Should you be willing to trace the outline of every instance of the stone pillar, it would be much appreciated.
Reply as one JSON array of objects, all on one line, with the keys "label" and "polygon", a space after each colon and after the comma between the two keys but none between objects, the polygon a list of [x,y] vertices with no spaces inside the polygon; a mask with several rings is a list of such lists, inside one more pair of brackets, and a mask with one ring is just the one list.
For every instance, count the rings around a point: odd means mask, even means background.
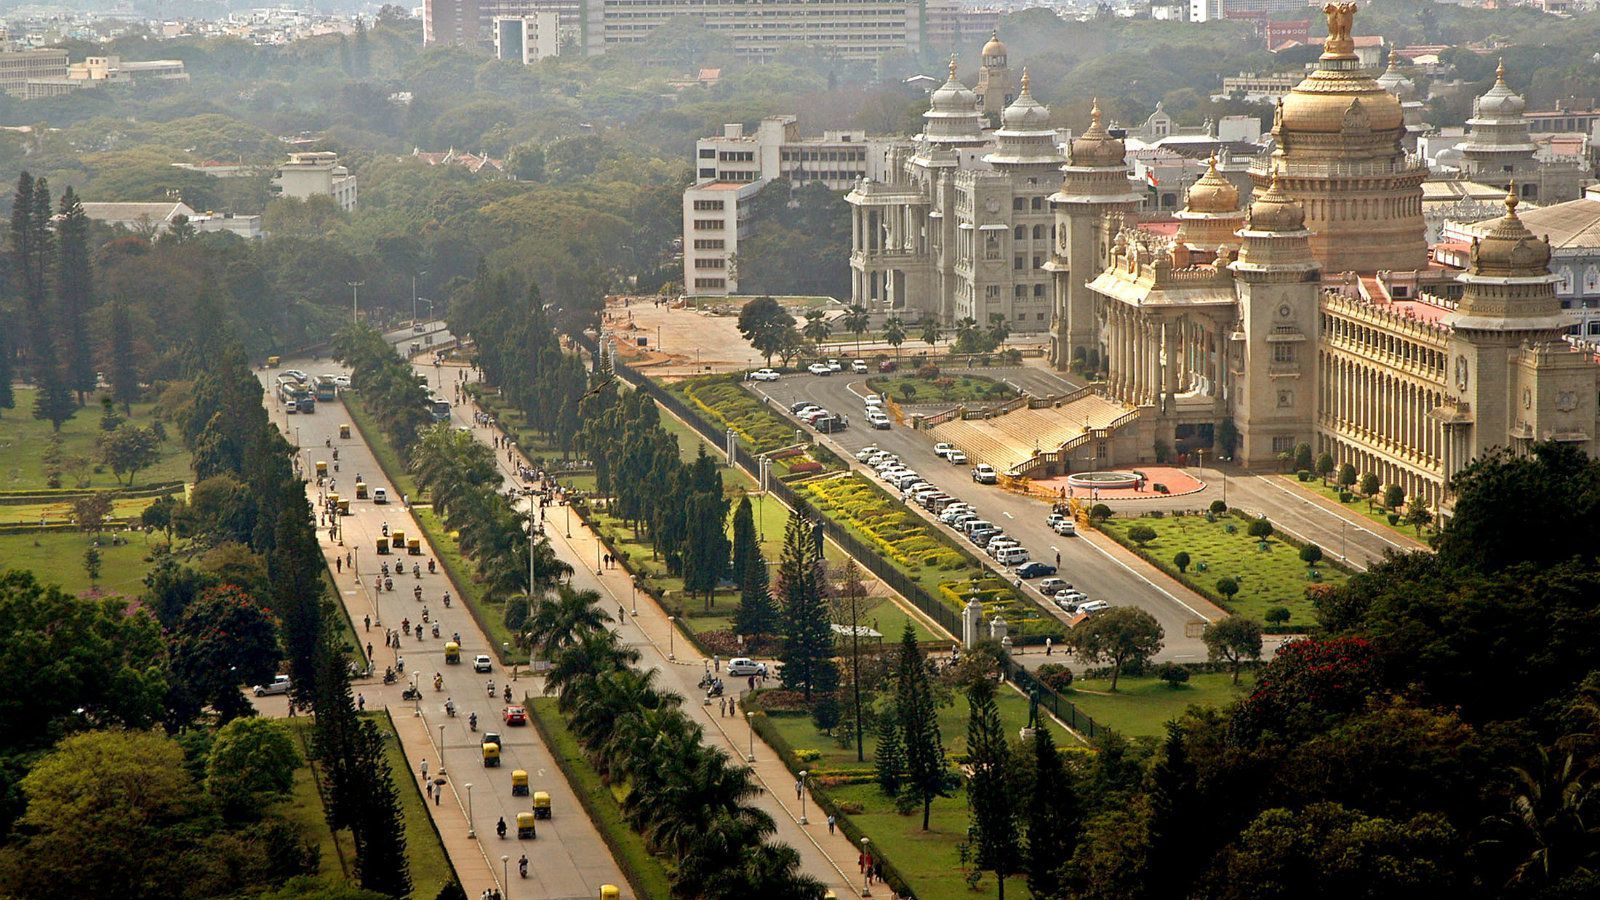
[{"label": "stone pillar", "polygon": [[983,609],[977,597],[973,595],[961,612],[963,646],[970,647],[983,638],[984,628]]},{"label": "stone pillar", "polygon": [[989,637],[993,640],[1006,644],[1008,637],[1008,625],[1005,619],[997,614],[989,623]]}]

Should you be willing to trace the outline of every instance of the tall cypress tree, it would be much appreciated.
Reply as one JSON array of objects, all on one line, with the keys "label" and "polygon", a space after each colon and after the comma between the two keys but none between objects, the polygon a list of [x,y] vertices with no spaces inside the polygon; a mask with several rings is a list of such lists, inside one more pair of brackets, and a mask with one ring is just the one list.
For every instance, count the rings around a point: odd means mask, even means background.
[{"label": "tall cypress tree", "polygon": [[277,534],[269,562],[273,606],[282,624],[281,633],[296,699],[303,703],[315,703],[314,679],[318,642],[323,637],[322,612],[324,597],[323,572],[325,565],[311,522],[309,509],[301,481],[288,479],[283,485],[276,525]]},{"label": "tall cypress tree", "polygon": [[359,819],[353,830],[360,833],[357,865],[361,887],[393,897],[408,897],[412,891],[412,882],[406,850],[405,823],[392,771],[384,752],[383,738],[372,719],[361,720],[357,741],[358,764],[366,775],[365,792]]},{"label": "tall cypress tree", "polygon": [[1019,838],[1012,757],[996,705],[993,682],[979,679],[968,691],[969,712],[967,745],[971,775],[967,784],[969,815],[969,838],[975,847],[975,867],[994,872],[998,883],[998,898],[1004,899],[1006,878],[1021,868],[1022,854]]},{"label": "tall cypress tree", "polygon": [[12,334],[14,330],[8,323],[14,321],[13,314],[4,303],[0,301],[0,409],[14,408],[15,400],[13,387],[14,369]]},{"label": "tall cypress tree", "polygon": [[1057,897],[1063,893],[1062,865],[1071,857],[1081,829],[1081,804],[1049,728],[1042,725],[1036,729],[1032,742],[1034,761],[1034,784],[1028,794],[1026,817],[1027,855],[1023,871],[1030,891],[1036,897]]},{"label": "tall cypress tree", "polygon": [[779,592],[781,596],[785,639],[780,658],[782,663],[781,676],[786,687],[801,690],[808,703],[816,693],[832,693],[838,686],[838,671],[833,659],[834,643],[826,605],[822,596],[821,561],[811,534],[811,524],[799,508],[792,512],[786,527],[784,543],[779,569]]},{"label": "tall cypress tree", "polygon": [[902,634],[898,663],[895,704],[906,762],[906,790],[923,805],[923,830],[928,831],[932,799],[950,795],[951,779],[938,722],[937,708],[926,664],[908,620]]},{"label": "tall cypress tree", "polygon": [[742,586],[750,557],[760,555],[760,549],[753,518],[753,511],[749,496],[745,495],[735,510],[732,523],[732,557],[731,574],[734,582]]},{"label": "tall cypress tree", "polygon": [[1148,860],[1145,895],[1151,898],[1187,896],[1212,849],[1211,843],[1206,837],[1207,810],[1202,809],[1197,770],[1187,754],[1184,731],[1177,722],[1168,722],[1166,738],[1148,777],[1147,792],[1150,804],[1148,832]]},{"label": "tall cypress tree", "polygon": [[891,705],[878,720],[878,743],[875,753],[875,776],[878,786],[887,796],[894,797],[898,795],[903,786],[906,772],[906,763],[898,711]]},{"label": "tall cypress tree", "polygon": [[12,223],[12,244],[21,278],[31,342],[30,357],[31,368],[39,387],[36,392],[33,414],[35,418],[50,421],[55,431],[72,415],[75,407],[69,387],[65,382],[55,339],[56,323],[49,301],[49,275],[53,261],[54,239],[50,224],[53,213],[47,180],[40,178],[26,186],[20,177],[16,204],[28,206],[26,214],[14,208]]},{"label": "tall cypress tree", "polygon": [[772,598],[766,562],[758,552],[748,558],[742,581],[740,604],[734,615],[734,625],[736,633],[751,636],[777,633],[780,625],[780,613]]},{"label": "tall cypress tree", "polygon": [[61,196],[59,207],[60,215],[57,226],[56,285],[58,299],[57,322],[59,337],[59,359],[66,387],[75,392],[79,406],[84,405],[86,393],[95,388],[96,382],[88,325],[88,315],[93,303],[93,281],[89,245],[89,220],[75,192],[69,187]]},{"label": "tall cypress tree", "polygon": [[110,337],[111,377],[113,399],[123,405],[125,414],[131,414],[131,403],[138,398],[138,374],[133,348],[131,328],[125,297],[118,295],[111,300]]}]

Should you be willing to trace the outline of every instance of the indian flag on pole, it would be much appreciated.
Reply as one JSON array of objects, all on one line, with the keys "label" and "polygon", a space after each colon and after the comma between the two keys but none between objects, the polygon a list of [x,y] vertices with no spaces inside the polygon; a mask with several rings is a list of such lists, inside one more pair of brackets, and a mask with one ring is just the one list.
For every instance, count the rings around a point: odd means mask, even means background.
[{"label": "indian flag on pole", "polygon": [[1152,168],[1145,168],[1144,177],[1148,190],[1153,194],[1157,193],[1159,185],[1159,181]]}]

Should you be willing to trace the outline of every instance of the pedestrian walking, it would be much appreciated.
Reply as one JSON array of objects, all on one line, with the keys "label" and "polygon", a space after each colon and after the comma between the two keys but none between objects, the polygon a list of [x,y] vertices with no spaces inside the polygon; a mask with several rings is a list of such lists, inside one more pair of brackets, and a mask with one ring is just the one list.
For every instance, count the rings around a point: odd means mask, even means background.
[{"label": "pedestrian walking", "polygon": [[720,657],[721,656],[714,654],[713,659],[713,668],[715,672],[720,673]]},{"label": "pedestrian walking", "polygon": [[795,783],[795,787],[797,800],[802,799],[803,793],[803,782],[797,779]]},{"label": "pedestrian walking", "polygon": [[864,851],[863,853],[858,854],[858,872],[865,873],[867,856]]},{"label": "pedestrian walking", "polygon": [[827,823],[828,833],[832,836],[835,832],[836,819],[834,815],[830,814],[827,818]]},{"label": "pedestrian walking", "polygon": [[342,557],[336,557],[336,574],[342,574],[343,561]]},{"label": "pedestrian walking", "polygon": [[366,654],[369,660],[369,662],[371,658],[373,653],[373,645],[369,640],[366,644]]},{"label": "pedestrian walking", "polygon": [[1052,655],[1053,649],[1053,642],[1052,638],[1048,637],[1045,640],[1045,652],[1047,656]]},{"label": "pedestrian walking", "polygon": [[364,630],[370,633],[371,623],[371,618],[370,614],[364,616]]},{"label": "pedestrian walking", "polygon": [[366,702],[364,696],[364,694],[358,693],[357,700],[358,712],[364,712]]},{"label": "pedestrian walking", "polygon": [[428,762],[426,758],[421,760],[420,768],[421,776],[423,781],[426,782],[428,773]]}]

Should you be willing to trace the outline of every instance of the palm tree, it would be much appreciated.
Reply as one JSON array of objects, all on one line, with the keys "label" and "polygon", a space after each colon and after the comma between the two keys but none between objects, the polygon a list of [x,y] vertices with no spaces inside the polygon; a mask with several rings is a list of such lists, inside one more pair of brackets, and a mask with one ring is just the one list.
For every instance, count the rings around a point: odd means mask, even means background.
[{"label": "palm tree", "polygon": [[825,319],[824,311],[818,310],[811,310],[805,314],[805,324],[802,329],[804,336],[817,344],[821,344],[832,332],[832,324]]},{"label": "palm tree", "polygon": [[988,339],[998,348],[1009,337],[1010,333],[1008,324],[1003,313],[992,313],[989,317]]},{"label": "palm tree", "polygon": [[1563,754],[1558,763],[1545,748],[1540,748],[1536,767],[1513,767],[1510,811],[1488,822],[1507,836],[1484,843],[1514,846],[1519,859],[1508,881],[1508,885],[1551,884],[1593,863],[1595,827],[1587,822],[1588,807],[1595,794],[1594,765],[1580,763],[1572,753]]},{"label": "palm tree", "polygon": [[919,324],[921,329],[920,338],[923,342],[927,343],[932,349],[942,337],[941,327],[936,317],[930,315],[923,318]]},{"label": "palm tree", "polygon": [[907,335],[904,324],[898,316],[891,315],[885,322],[884,331],[884,340],[896,350],[896,360],[898,364],[900,357],[900,347]]},{"label": "palm tree", "polygon": [[609,614],[598,605],[599,597],[597,592],[589,590],[577,590],[568,585],[557,585],[555,598],[542,598],[532,612],[524,630],[524,639],[529,647],[542,648],[547,658],[577,642],[589,631],[603,631],[612,620]]},{"label": "palm tree", "polygon": [[970,317],[964,317],[955,324],[955,342],[958,352],[970,353],[974,349],[979,330],[978,322]]},{"label": "palm tree", "polygon": [[544,691],[548,695],[556,695],[564,712],[586,684],[602,674],[636,663],[640,657],[639,652],[621,644],[615,633],[605,628],[582,633],[572,645],[554,655],[551,668],[546,671]]},{"label": "palm tree", "polygon": [[856,343],[857,355],[859,355],[861,336],[867,328],[870,322],[869,314],[864,307],[857,303],[849,308],[841,320],[846,329],[856,336]]}]

